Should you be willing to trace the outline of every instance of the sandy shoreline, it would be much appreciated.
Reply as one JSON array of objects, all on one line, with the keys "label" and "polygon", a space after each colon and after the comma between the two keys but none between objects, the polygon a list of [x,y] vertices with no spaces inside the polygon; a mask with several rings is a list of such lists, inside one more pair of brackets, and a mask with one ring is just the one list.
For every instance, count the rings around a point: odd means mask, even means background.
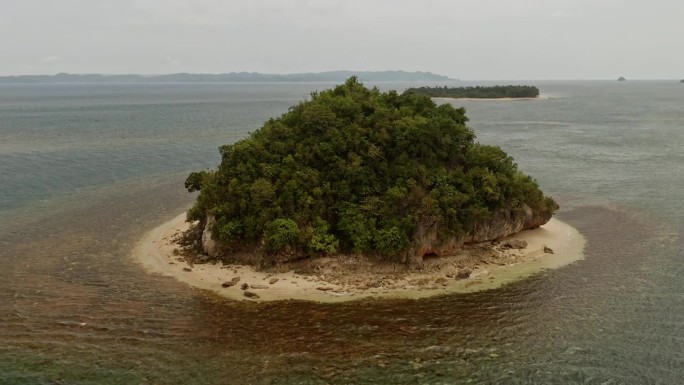
[{"label": "sandy shoreline", "polygon": [[[554,218],[543,227],[518,233],[512,238],[524,240],[529,244],[525,249],[500,252],[498,263],[485,262],[473,265],[470,277],[457,280],[447,269],[409,272],[389,282],[386,276],[366,276],[365,281],[358,279],[359,284],[349,284],[349,277],[343,282],[338,276],[327,279],[325,273],[313,275],[296,274],[292,271],[281,273],[256,271],[249,266],[214,264],[210,263],[190,265],[173,252],[178,246],[172,241],[178,233],[187,229],[189,225],[185,220],[185,213],[148,232],[133,250],[133,258],[150,273],[172,277],[191,286],[213,291],[225,297],[237,300],[264,301],[283,300],[302,300],[322,302],[341,302],[371,297],[380,298],[419,298],[451,293],[463,293],[491,289],[522,279],[545,269],[561,267],[583,258],[584,238],[576,229]],[[237,277],[240,281],[229,287],[221,285]],[[255,294],[259,298],[246,298],[245,291]],[[553,254],[544,253],[545,245],[553,250]],[[368,285],[369,281],[377,281],[377,285]],[[242,287],[245,283],[249,286],[246,291]]]}]

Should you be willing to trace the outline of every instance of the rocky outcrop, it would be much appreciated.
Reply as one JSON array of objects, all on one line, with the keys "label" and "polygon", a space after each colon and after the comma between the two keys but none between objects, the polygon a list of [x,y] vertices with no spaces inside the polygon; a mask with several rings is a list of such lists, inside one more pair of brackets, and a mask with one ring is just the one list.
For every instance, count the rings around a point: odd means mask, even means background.
[{"label": "rocky outcrop", "polygon": [[474,229],[463,237],[452,237],[445,239],[441,238],[438,225],[434,224],[428,225],[419,225],[414,238],[417,246],[407,254],[407,262],[412,265],[420,265],[424,257],[428,255],[444,256],[452,254],[459,250],[463,244],[484,242],[501,239],[523,230],[532,229],[542,226],[551,219],[551,213],[538,213],[526,205],[516,211],[507,210],[501,210],[489,220],[480,224],[476,225]]},{"label": "rocky outcrop", "polygon": [[463,238],[459,237],[451,237],[445,240],[440,240],[440,230],[439,225],[435,224],[428,225],[426,224],[419,224],[414,235],[415,244],[414,248],[410,249],[407,254],[407,263],[412,266],[421,266],[424,256],[433,255],[439,257],[455,253],[456,251],[460,249],[463,243]]},{"label": "rocky outcrop", "polygon": [[214,258],[218,258],[221,253],[221,249],[218,244],[213,238],[211,229],[215,223],[215,217],[212,215],[207,215],[202,234],[201,240],[204,253]]},{"label": "rocky outcrop", "polygon": [[542,213],[534,212],[528,205],[523,205],[523,207],[515,211],[507,210],[501,210],[488,221],[475,226],[474,230],[465,237],[462,243],[477,243],[499,239],[509,236],[523,230],[532,229],[537,228],[547,223],[551,218],[552,213]]}]

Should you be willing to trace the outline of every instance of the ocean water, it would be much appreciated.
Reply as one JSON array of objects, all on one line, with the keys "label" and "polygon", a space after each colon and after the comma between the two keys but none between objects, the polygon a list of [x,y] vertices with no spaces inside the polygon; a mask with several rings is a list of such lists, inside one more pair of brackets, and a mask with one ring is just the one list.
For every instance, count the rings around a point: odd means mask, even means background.
[{"label": "ocean water", "polygon": [[[182,189],[187,172],[214,167],[219,162],[218,146],[238,140],[327,84],[220,84],[0,85],[0,384],[167,384],[326,383],[533,384],[684,384],[684,151],[684,86],[675,81],[615,81],[535,82],[545,98],[533,101],[452,101],[465,108],[480,142],[501,146],[562,205],[558,217],[576,227],[587,237],[586,259],[496,290],[419,300],[367,301],[333,305],[298,302],[255,304],[236,303],[186,286],[169,278],[145,274],[130,255],[142,234],[186,209],[195,197]],[[403,90],[408,84],[382,83],[379,88]]]}]

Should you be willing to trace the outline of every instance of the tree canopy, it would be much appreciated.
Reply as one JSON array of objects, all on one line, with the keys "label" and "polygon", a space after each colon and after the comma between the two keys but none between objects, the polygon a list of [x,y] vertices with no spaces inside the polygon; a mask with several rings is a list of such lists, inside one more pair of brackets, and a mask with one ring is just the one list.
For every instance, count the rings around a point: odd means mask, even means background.
[{"label": "tree canopy", "polygon": [[494,86],[454,87],[450,88],[446,86],[442,87],[420,87],[407,89],[404,93],[412,93],[424,95],[432,97],[467,98],[534,98],[539,96],[539,90],[536,86],[516,85],[510,85],[500,86]]},{"label": "tree canopy", "polygon": [[190,191],[200,191],[196,203],[188,212],[188,219],[205,221],[209,214],[216,219],[212,229],[214,238],[234,250],[252,250],[268,257],[284,252],[311,256],[358,252],[388,258],[399,256],[410,248],[418,225],[439,224],[443,238],[465,235],[479,222],[489,219],[500,209],[517,210],[526,205],[536,210],[553,213],[559,206],[540,191],[536,182],[519,171],[512,158],[499,148],[476,143],[474,133],[466,125],[465,110],[446,104],[438,106],[428,97],[411,93],[381,92],[376,88],[369,89],[353,77],[333,89],[311,94],[310,100],[301,102],[280,117],[271,119],[245,139],[219,148],[223,160],[215,171],[201,171],[190,174],[184,185]]}]

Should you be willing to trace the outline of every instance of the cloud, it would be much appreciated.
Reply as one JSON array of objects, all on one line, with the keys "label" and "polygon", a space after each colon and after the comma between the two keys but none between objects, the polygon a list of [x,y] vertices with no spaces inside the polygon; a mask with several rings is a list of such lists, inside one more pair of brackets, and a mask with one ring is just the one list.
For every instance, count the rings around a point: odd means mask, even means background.
[{"label": "cloud", "polygon": [[169,64],[173,66],[180,66],[181,64],[181,62],[179,60],[175,59],[170,56],[166,55],[168,56],[164,56],[163,59],[165,61]]},{"label": "cloud", "polygon": [[60,62],[64,59],[60,56],[50,55],[52,56],[47,56],[42,59],[41,62],[46,63],[55,63]]}]

